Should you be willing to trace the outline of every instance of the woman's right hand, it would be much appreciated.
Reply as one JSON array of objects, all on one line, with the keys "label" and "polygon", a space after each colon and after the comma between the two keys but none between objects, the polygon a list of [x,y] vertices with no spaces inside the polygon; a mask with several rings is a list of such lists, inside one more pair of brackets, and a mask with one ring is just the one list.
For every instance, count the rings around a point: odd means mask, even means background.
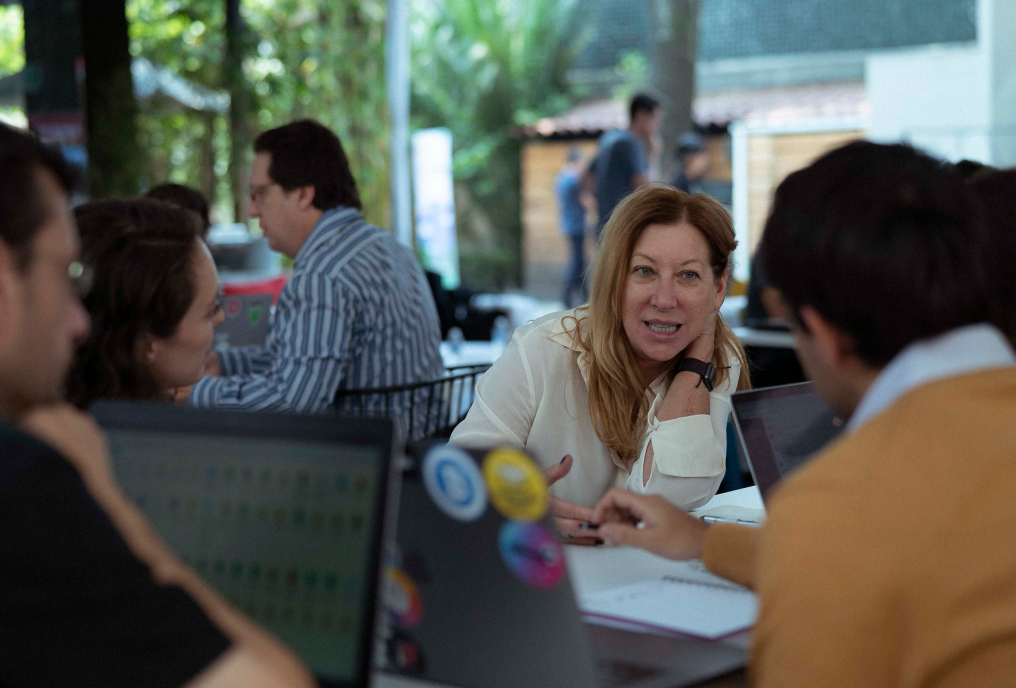
[{"label": "woman's right hand", "polygon": [[[592,545],[601,544],[602,540],[594,534],[595,528],[590,529],[593,510],[589,508],[558,498],[551,495],[551,508],[559,532],[565,537],[565,541],[570,544]],[[567,475],[573,465],[573,459],[571,455],[566,455],[560,463],[545,470],[545,475],[548,487]]]}]

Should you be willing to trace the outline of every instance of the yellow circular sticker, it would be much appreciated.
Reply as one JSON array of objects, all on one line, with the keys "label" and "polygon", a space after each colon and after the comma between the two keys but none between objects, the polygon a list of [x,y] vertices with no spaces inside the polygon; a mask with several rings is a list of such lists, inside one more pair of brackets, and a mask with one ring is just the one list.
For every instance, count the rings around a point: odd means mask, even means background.
[{"label": "yellow circular sticker", "polygon": [[506,518],[521,521],[537,521],[546,514],[549,504],[549,495],[544,475],[529,457],[514,449],[502,448],[490,451],[483,461],[483,472],[488,488],[490,499],[497,510]]}]

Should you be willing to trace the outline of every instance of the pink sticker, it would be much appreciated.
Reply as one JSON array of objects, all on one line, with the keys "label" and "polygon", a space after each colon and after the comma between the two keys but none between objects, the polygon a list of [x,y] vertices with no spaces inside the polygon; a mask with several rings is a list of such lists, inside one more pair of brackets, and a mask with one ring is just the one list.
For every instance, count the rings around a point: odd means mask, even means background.
[{"label": "pink sticker", "polygon": [[500,530],[498,540],[499,549],[502,557],[514,575],[523,582],[539,589],[548,589],[558,584],[564,574],[564,560],[562,548],[556,537],[537,523],[525,523],[514,521],[505,521]]}]

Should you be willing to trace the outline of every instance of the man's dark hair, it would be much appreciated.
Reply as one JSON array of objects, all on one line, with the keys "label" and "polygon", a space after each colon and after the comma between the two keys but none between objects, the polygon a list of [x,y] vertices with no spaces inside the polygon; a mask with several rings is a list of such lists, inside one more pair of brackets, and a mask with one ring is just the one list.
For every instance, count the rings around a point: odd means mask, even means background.
[{"label": "man's dark hair", "polygon": [[39,228],[47,219],[47,210],[37,185],[37,170],[47,170],[53,175],[62,189],[69,195],[75,187],[75,174],[58,152],[40,143],[32,136],[0,123],[0,239],[14,251],[18,266],[22,271],[31,264],[33,240]]},{"label": "man's dark hair", "polygon": [[967,181],[978,199],[990,238],[992,263],[991,277],[995,279],[992,320],[1016,345],[1016,279],[1013,275],[1016,264],[1016,168],[1000,170],[992,168],[985,168]]},{"label": "man's dark hair", "polygon": [[644,111],[651,114],[660,106],[660,101],[648,93],[637,93],[630,101],[629,111],[630,121],[633,121],[638,113]]},{"label": "man's dark hair", "polygon": [[340,140],[331,130],[316,121],[304,119],[262,133],[255,141],[254,148],[256,153],[267,153],[272,155],[268,173],[272,180],[288,191],[305,186],[315,186],[313,206],[321,210],[327,210],[339,205],[361,209],[362,205],[359,194]]},{"label": "man's dark hair", "polygon": [[77,350],[67,381],[68,400],[84,409],[96,398],[114,398],[134,400],[163,400],[163,393],[146,364],[136,359],[136,345],[145,333],[161,339],[172,337],[196,295],[194,259],[196,240],[200,235],[200,227],[195,213],[168,203],[149,199],[93,201],[77,207],[74,211],[81,239],[82,262],[93,270],[94,280],[89,293],[83,300],[92,324],[88,338]]},{"label": "man's dark hair", "polygon": [[207,200],[201,192],[185,185],[174,183],[165,183],[154,187],[144,194],[145,198],[163,201],[192,211],[198,214],[202,222],[202,237],[206,236],[210,226],[209,207]]},{"label": "man's dark hair", "polygon": [[939,335],[957,327],[987,320],[992,296],[986,266],[991,248],[973,193],[941,162],[908,146],[855,142],[830,152],[805,169],[793,173],[778,187],[761,245],[763,268],[786,302],[799,326],[801,306],[809,305],[852,340],[855,354],[867,364],[882,367],[910,343]]},{"label": "man's dark hair", "polygon": [[981,162],[966,159],[962,159],[951,166],[953,170],[962,180],[969,180],[975,176],[984,172],[995,170],[996,169]]}]

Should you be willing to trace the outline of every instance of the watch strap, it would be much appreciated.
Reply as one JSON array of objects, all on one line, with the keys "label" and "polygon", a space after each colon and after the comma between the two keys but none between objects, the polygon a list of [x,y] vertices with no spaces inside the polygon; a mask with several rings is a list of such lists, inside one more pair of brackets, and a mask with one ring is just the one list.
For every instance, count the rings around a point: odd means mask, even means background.
[{"label": "watch strap", "polygon": [[700,384],[704,384],[709,392],[713,391],[715,378],[715,368],[713,363],[691,358],[683,358],[678,367],[678,372],[687,371],[695,373],[700,376]]}]

